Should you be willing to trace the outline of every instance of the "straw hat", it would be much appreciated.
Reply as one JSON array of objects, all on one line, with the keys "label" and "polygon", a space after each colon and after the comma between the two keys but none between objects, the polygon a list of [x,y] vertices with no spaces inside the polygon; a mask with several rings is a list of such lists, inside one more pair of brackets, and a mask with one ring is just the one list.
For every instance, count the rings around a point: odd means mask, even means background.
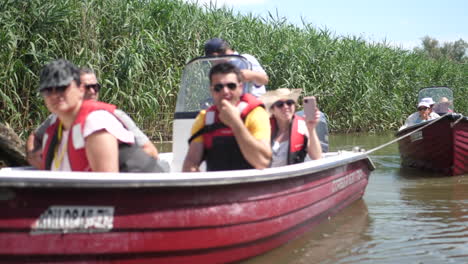
[{"label": "straw hat", "polygon": [[288,99],[294,100],[297,104],[297,101],[301,94],[302,90],[303,89],[294,89],[282,88],[278,88],[278,89],[270,91],[267,92],[259,97],[259,99],[263,101],[267,110],[270,111],[270,109],[275,102],[279,100],[290,100]]},{"label": "straw hat", "polygon": [[451,101],[446,97],[441,97],[439,101],[439,103],[451,103]]}]

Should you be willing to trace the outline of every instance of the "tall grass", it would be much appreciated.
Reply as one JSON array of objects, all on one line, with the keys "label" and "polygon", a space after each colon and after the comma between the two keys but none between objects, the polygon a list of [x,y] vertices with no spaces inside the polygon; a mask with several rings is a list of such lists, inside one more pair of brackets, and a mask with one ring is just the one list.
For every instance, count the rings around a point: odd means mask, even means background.
[{"label": "tall grass", "polygon": [[351,36],[335,36],[329,31],[306,24],[300,29],[283,18],[272,15],[266,18],[238,14],[229,9],[210,6],[203,8],[176,0],[155,0],[137,1],[115,0],[2,0],[0,6],[0,120],[9,123],[23,138],[48,115],[43,101],[37,93],[38,75],[42,66],[46,63],[57,58],[66,58],[81,66],[87,66],[95,70],[103,85],[101,100],[117,105],[130,114],[141,127],[155,140],[170,140],[172,115],[175,104],[182,69],[187,61],[203,54],[203,44],[208,38],[221,37],[229,40],[236,50],[255,55],[261,62],[270,76],[269,90],[281,87],[304,88],[305,93],[318,95],[320,109],[328,115],[332,131],[379,131],[397,128],[415,108],[418,89],[426,86],[445,85],[453,88],[456,96],[455,104],[458,111],[468,113],[468,102],[465,98],[468,91],[467,65],[443,60],[433,60],[417,54],[390,47],[384,43],[368,43],[359,38]]}]

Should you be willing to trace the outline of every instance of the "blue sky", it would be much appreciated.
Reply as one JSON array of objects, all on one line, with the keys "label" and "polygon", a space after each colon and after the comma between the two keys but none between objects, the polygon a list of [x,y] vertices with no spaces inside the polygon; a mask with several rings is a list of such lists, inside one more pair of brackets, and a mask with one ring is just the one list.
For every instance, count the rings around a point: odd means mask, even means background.
[{"label": "blue sky", "polygon": [[[427,35],[438,40],[442,43],[455,41],[461,38],[468,42],[468,0],[350,0],[217,0],[217,6],[226,5],[244,14],[251,13],[265,17],[270,12],[275,15],[278,13],[279,17],[285,17],[290,22],[297,25],[302,25],[301,18],[320,29],[327,29],[337,36],[346,36],[350,35],[359,36],[371,42],[380,42],[384,40],[393,45],[408,49],[421,45],[421,38]],[[211,0],[198,0],[198,5],[206,5]]]}]

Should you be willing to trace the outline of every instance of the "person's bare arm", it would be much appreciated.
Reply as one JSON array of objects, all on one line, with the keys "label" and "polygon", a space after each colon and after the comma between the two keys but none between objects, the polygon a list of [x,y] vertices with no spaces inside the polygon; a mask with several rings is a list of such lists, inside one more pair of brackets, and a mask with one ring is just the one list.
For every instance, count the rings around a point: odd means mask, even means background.
[{"label": "person's bare arm", "polygon": [[87,157],[92,171],[99,172],[119,172],[119,164],[118,160],[119,156],[118,149],[118,140],[111,134],[104,130],[96,132],[86,137],[85,144],[85,148]]},{"label": "person's bare arm", "polygon": [[316,108],[315,117],[314,119],[310,120],[306,120],[306,124],[309,136],[308,141],[307,151],[309,156],[312,160],[320,159],[322,155],[322,151],[320,141],[316,132],[316,127],[320,119],[320,112],[318,108]]},{"label": "person's bare arm", "polygon": [[26,145],[26,157],[29,164],[39,169],[42,167],[42,140],[47,128],[48,128],[56,117],[55,115],[51,114],[47,118],[44,122],[42,122],[36,130],[31,133],[27,140]]},{"label": "person's bare arm", "polygon": [[114,113],[127,129],[131,131],[135,136],[135,140],[137,145],[142,147],[143,151],[149,155],[156,159],[158,159],[158,152],[156,147],[149,139],[142,130],[138,127],[134,121],[128,114],[123,111],[119,109],[115,109]]},{"label": "person's bare arm", "polygon": [[246,81],[255,83],[257,85],[266,85],[269,81],[268,75],[266,73],[260,72],[244,69],[245,70],[241,70],[243,76]]},{"label": "person's bare arm", "polygon": [[204,147],[202,142],[196,142],[192,141],[189,146],[189,148],[186,156],[184,161],[182,171],[185,172],[196,172],[200,171],[199,167],[202,160],[203,155]]},{"label": "person's bare arm", "polygon": [[238,111],[236,107],[232,105],[227,101],[223,100],[219,109],[219,117],[222,122],[231,128],[233,132],[242,154],[244,157],[254,168],[259,169],[267,168],[269,166],[272,154],[271,151],[270,142],[267,140],[261,140],[257,139],[249,132],[247,128],[244,124],[241,119]]},{"label": "person's bare arm", "polygon": [[32,166],[39,169],[41,167],[42,163],[42,151],[40,148],[36,150],[34,145],[35,135],[34,133],[31,133],[26,142],[26,156],[27,160],[31,166]]},{"label": "person's bare arm", "polygon": [[158,152],[156,147],[151,141],[147,141],[142,147],[143,151],[152,157],[156,159],[158,159]]}]

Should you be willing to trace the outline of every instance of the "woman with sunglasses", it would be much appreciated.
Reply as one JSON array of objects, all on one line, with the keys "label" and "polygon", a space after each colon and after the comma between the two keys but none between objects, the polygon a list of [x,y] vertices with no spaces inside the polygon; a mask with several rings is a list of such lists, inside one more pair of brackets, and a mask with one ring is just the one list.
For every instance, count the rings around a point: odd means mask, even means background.
[{"label": "woman with sunglasses", "polygon": [[265,104],[271,115],[270,119],[271,129],[271,144],[273,153],[271,167],[275,167],[299,163],[303,162],[307,154],[311,160],[320,159],[322,154],[321,145],[315,130],[320,118],[320,113],[317,108],[313,120],[307,121],[302,117],[295,114],[297,101],[301,93],[301,89],[293,89],[281,88],[276,90],[268,92],[260,97]]}]

